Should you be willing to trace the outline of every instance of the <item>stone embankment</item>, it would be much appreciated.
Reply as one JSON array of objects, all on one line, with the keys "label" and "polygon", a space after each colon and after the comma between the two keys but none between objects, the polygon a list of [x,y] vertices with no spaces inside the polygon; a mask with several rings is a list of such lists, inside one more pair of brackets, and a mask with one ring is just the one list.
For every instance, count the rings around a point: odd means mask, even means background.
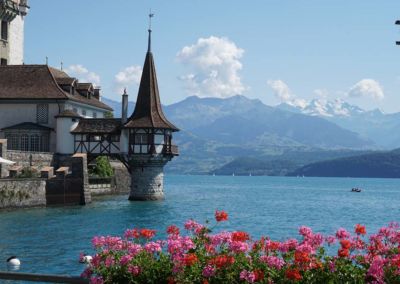
[{"label": "stone embankment", "polygon": [[0,209],[9,208],[33,207],[42,206],[46,206],[46,181],[43,179],[3,179],[0,183]]}]

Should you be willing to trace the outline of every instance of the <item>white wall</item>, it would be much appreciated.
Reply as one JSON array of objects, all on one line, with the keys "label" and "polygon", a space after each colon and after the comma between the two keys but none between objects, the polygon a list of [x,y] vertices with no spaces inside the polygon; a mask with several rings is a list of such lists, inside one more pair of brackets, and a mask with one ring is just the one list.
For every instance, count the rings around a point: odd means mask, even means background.
[{"label": "white wall", "polygon": [[22,16],[18,16],[10,23],[9,28],[9,60],[8,64],[11,65],[19,65],[24,63],[24,19]]},{"label": "white wall", "polygon": [[82,116],[83,116],[83,110],[87,111],[85,117],[89,118],[93,118],[93,112],[96,112],[97,114],[97,118],[104,118],[105,111],[96,108],[92,108],[89,106],[84,106],[79,104],[75,104],[71,102],[69,102],[65,104],[65,109],[69,109],[71,110],[76,109],[78,114]]},{"label": "white wall", "polygon": [[74,136],[69,132],[72,131],[77,126],[79,121],[78,119],[74,119],[75,121],[71,118],[66,117],[64,118],[61,117],[57,119],[57,128],[56,143],[57,141],[56,147],[56,151],[57,153],[66,154],[73,154],[74,152]]},{"label": "white wall", "polygon": [[[20,123],[27,122],[37,123],[37,117],[36,119],[37,109],[37,104],[29,103],[31,104],[16,104],[0,103],[0,129],[12,126]],[[56,131],[56,121],[55,117],[59,112],[59,108],[58,104],[49,104],[48,124],[40,124],[52,128]],[[53,130],[50,134],[50,150],[51,152],[55,151],[56,147],[56,134]],[[4,133],[0,130],[0,138],[4,138]]]}]

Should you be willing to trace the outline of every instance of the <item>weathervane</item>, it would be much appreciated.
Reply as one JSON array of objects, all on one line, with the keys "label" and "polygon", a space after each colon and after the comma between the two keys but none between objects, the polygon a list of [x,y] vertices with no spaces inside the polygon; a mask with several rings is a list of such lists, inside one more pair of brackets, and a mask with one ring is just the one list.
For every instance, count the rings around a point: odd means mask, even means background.
[{"label": "weathervane", "polygon": [[152,33],[151,26],[151,21],[153,16],[154,18],[154,13],[151,12],[151,8],[150,10],[149,17],[149,26],[148,33],[149,31],[148,42],[148,52],[151,52],[151,31]]}]

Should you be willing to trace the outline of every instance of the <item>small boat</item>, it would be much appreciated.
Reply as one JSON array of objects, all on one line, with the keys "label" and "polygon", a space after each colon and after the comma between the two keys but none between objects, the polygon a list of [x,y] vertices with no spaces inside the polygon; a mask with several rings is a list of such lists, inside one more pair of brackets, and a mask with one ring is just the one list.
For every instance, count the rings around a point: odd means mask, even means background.
[{"label": "small boat", "polygon": [[351,192],[360,192],[363,191],[359,188],[353,188],[352,187]]}]

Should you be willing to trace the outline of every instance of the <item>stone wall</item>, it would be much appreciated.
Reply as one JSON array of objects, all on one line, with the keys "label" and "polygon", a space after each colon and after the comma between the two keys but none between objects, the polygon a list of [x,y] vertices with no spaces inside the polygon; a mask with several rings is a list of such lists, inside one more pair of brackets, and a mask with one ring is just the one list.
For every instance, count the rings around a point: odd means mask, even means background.
[{"label": "stone wall", "polygon": [[0,182],[0,209],[9,208],[33,207],[40,206],[46,206],[46,181],[41,179],[2,179]]},{"label": "stone wall", "polygon": [[131,184],[131,189],[129,197],[129,200],[160,200],[164,199],[163,186],[164,173],[163,172],[163,165],[150,165],[152,166],[136,167],[132,167]]},{"label": "stone wall", "polygon": [[33,165],[32,166],[40,168],[42,167],[51,166],[53,165],[54,158],[54,154],[52,153],[31,152],[15,151],[8,150],[7,153],[7,159],[16,162],[16,166],[17,165],[25,167],[29,167],[31,163]]},{"label": "stone wall", "polygon": [[91,193],[92,196],[97,195],[105,195],[112,194],[116,193],[115,186],[109,183],[105,184],[89,184],[89,189]]},{"label": "stone wall", "polygon": [[[7,140],[5,139],[0,139],[0,157],[7,159]],[[0,165],[0,178],[3,178],[8,176],[8,170],[6,166],[1,164]]]},{"label": "stone wall", "polygon": [[110,163],[114,171],[116,187],[116,192],[119,193],[129,193],[130,189],[131,182],[131,178],[129,173],[127,169],[121,162],[117,160],[110,161]]}]

